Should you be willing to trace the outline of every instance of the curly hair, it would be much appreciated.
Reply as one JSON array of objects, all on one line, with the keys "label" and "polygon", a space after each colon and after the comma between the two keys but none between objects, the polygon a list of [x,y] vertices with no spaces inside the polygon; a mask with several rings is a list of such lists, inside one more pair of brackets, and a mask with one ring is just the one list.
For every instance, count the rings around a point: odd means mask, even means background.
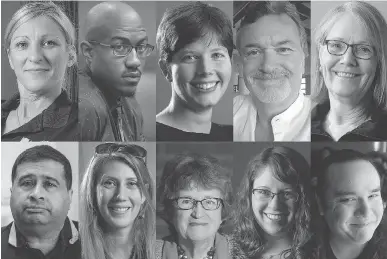
[{"label": "curly hair", "polygon": [[310,231],[310,192],[310,178],[309,173],[310,169],[308,163],[303,156],[296,151],[287,147],[278,146],[267,148],[257,155],[249,162],[245,173],[242,179],[239,190],[237,194],[236,207],[233,214],[233,219],[235,227],[233,235],[239,247],[247,257],[252,258],[262,253],[265,248],[266,242],[264,235],[264,231],[257,222],[252,207],[252,192],[254,180],[260,175],[262,169],[269,167],[271,168],[275,178],[294,187],[300,197],[297,203],[294,220],[291,227],[290,233],[292,233],[292,247],[282,253],[286,258],[310,258],[305,253],[303,247],[309,240],[311,236]]}]

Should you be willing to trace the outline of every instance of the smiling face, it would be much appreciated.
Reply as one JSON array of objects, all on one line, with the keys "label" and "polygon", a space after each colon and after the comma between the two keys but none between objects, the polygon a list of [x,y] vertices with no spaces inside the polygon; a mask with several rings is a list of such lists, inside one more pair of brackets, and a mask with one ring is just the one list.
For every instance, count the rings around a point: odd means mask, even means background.
[{"label": "smiling face", "polygon": [[138,215],[145,198],[141,193],[137,177],[132,169],[126,164],[120,161],[110,161],[103,165],[101,174],[98,180],[96,191],[98,208],[101,215],[104,221],[104,227],[111,230],[126,228],[131,228],[134,221]]},{"label": "smiling face", "polygon": [[[215,210],[205,210],[200,203],[197,203],[195,207],[189,210],[176,209],[173,219],[173,224],[180,238],[194,241],[213,240],[219,228],[222,221],[221,213],[222,211],[222,206]],[[186,197],[198,200],[202,200],[206,198],[222,198],[221,192],[216,189],[208,190],[199,188],[181,190],[177,193],[177,197]]]},{"label": "smiling face", "polygon": [[212,107],[216,105],[227,89],[231,76],[231,61],[227,49],[223,46],[218,44],[215,37],[208,37],[196,41],[181,48],[178,52],[174,54],[168,70],[171,75],[172,87],[174,94],[177,98],[191,109],[196,110],[204,110]]},{"label": "smiling face", "polygon": [[67,190],[66,181],[64,177],[64,166],[58,162],[50,160],[44,160],[37,162],[28,162],[20,164],[17,168],[16,172],[16,176],[13,182],[11,190],[11,197],[10,204],[13,217],[18,224],[27,224],[31,226],[35,225],[39,226],[46,225],[55,226],[63,224],[68,212],[71,201],[72,190]]},{"label": "smiling face", "polygon": [[329,167],[326,173],[326,185],[323,204],[323,213],[330,230],[330,235],[331,239],[347,243],[351,243],[364,244],[372,238],[375,230],[381,221],[383,215],[384,205],[381,196],[380,187],[380,177],[373,165],[367,161],[358,160],[354,161],[334,164]]},{"label": "smiling face", "polygon": [[279,15],[267,15],[260,18],[254,23],[242,27],[238,33],[238,47],[242,59],[244,80],[249,91],[262,103],[286,103],[286,100],[293,102],[298,95],[300,88],[302,75],[304,68],[304,54],[301,45],[299,32],[297,26],[293,20],[285,14]]},{"label": "smiling face", "polygon": [[[280,237],[289,235],[289,227],[293,224],[294,220],[296,202],[289,200],[285,200],[276,195],[272,199],[266,200],[261,200],[253,194],[251,194],[252,208],[257,222],[266,235]],[[282,182],[275,178],[271,168],[269,167],[265,167],[261,169],[253,183],[253,189],[260,189],[267,190],[273,193],[290,192],[294,191],[291,185]]]},{"label": "smiling face", "polygon": [[73,64],[69,59],[75,52],[71,55],[72,49],[67,46],[65,38],[58,24],[48,17],[40,16],[26,22],[16,29],[12,36],[8,52],[8,56],[11,68],[13,69],[17,78],[19,85],[23,86],[23,90],[34,93],[44,93],[61,89],[64,79],[66,68]]},{"label": "smiling face", "polygon": [[[321,70],[325,84],[330,94],[331,95],[343,98],[350,98],[356,100],[360,100],[367,92],[370,88],[374,79],[377,65],[377,57],[374,56],[367,60],[356,58],[353,54],[353,48],[349,47],[344,55],[340,56],[336,56],[329,53],[326,46],[324,45],[320,47],[319,55],[321,66]],[[349,44],[361,44],[372,45],[369,35],[365,27],[356,16],[346,13],[337,20],[327,35],[326,40],[339,40]]]}]

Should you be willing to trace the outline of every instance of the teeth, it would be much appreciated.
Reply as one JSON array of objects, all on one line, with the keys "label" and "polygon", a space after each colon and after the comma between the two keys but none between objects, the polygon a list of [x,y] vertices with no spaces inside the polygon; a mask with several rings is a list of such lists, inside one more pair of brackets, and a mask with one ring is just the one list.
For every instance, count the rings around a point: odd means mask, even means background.
[{"label": "teeth", "polygon": [[216,84],[216,82],[212,83],[208,83],[200,84],[195,84],[194,86],[200,89],[206,90],[211,88],[215,86]]},{"label": "teeth", "polygon": [[130,207],[125,207],[121,208],[122,207],[118,208],[111,208],[111,210],[119,212],[124,212],[128,210],[129,208]]},{"label": "teeth", "polygon": [[265,212],[265,214],[269,219],[274,220],[280,220],[282,217],[282,215],[274,214],[266,214]]},{"label": "teeth", "polygon": [[336,75],[340,76],[338,77],[343,77],[352,78],[356,76],[356,74],[341,72],[336,72]]}]

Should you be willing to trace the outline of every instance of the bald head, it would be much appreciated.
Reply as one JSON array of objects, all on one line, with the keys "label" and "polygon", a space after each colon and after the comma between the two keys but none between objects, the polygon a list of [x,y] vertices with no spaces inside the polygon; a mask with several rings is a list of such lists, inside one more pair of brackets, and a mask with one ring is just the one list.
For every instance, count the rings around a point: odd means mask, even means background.
[{"label": "bald head", "polygon": [[102,41],[106,39],[112,39],[113,35],[118,36],[122,33],[138,32],[142,31],[145,32],[142,22],[141,18],[139,15],[132,7],[125,3],[119,2],[103,2],[93,7],[88,13],[86,18],[85,27],[85,39],[88,41]]}]

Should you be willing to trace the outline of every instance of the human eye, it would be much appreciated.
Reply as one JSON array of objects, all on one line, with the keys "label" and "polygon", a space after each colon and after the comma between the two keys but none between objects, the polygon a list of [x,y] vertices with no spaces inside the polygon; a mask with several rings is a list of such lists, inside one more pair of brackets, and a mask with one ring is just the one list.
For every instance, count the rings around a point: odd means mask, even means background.
[{"label": "human eye", "polygon": [[112,46],[114,50],[115,51],[120,54],[124,54],[128,52],[127,51],[129,47],[128,45],[122,44],[117,44]]},{"label": "human eye", "polygon": [[267,197],[271,196],[271,191],[264,189],[255,189],[255,193],[261,196]]},{"label": "human eye", "polygon": [[284,191],[283,194],[284,198],[288,200],[291,200],[296,199],[297,195],[298,194],[292,191]]},{"label": "human eye", "polygon": [[217,204],[217,199],[213,198],[207,198],[209,199],[205,199],[204,202],[208,205],[213,206]]},{"label": "human eye", "polygon": [[43,42],[43,47],[51,48],[57,46],[58,44],[56,41],[52,40],[48,40]]},{"label": "human eye", "polygon": [[183,62],[191,63],[195,61],[199,58],[197,55],[189,54],[187,54],[183,56],[182,59]]},{"label": "human eye", "polygon": [[212,58],[215,60],[220,60],[225,58],[226,57],[224,53],[220,52],[216,52],[212,54]]},{"label": "human eye", "polygon": [[26,180],[22,180],[19,184],[20,186],[25,188],[34,186],[35,184],[35,182],[31,179],[24,179]]},{"label": "human eye", "polygon": [[369,199],[375,199],[381,197],[381,196],[380,192],[376,193],[373,193],[368,196]]},{"label": "human eye", "polygon": [[56,183],[55,183],[51,181],[45,181],[44,183],[44,187],[49,188],[57,187]]},{"label": "human eye", "polygon": [[23,50],[27,48],[28,48],[28,42],[24,41],[19,41],[21,42],[17,42],[15,45],[15,48],[19,50]]},{"label": "human eye", "polygon": [[288,47],[281,47],[276,49],[277,53],[284,55],[287,55],[292,53],[293,51],[294,50]]},{"label": "human eye", "polygon": [[127,183],[127,187],[133,189],[133,188],[137,188],[138,186],[138,182],[134,181],[128,181]]},{"label": "human eye", "polygon": [[262,49],[258,48],[249,48],[245,50],[244,53],[245,53],[244,56],[249,58],[258,56],[259,55],[263,52]]},{"label": "human eye", "polygon": [[110,179],[105,180],[102,184],[105,188],[109,189],[114,188],[118,185],[117,184],[114,180]]},{"label": "human eye", "polygon": [[357,200],[357,198],[353,197],[342,197],[338,199],[339,203],[346,204],[352,204],[356,202]]},{"label": "human eye", "polygon": [[136,46],[136,51],[139,52],[145,52],[147,49],[147,45],[145,44],[140,45]]},{"label": "human eye", "polygon": [[340,50],[344,49],[345,48],[345,44],[343,42],[337,41],[330,41],[329,40],[328,45],[330,48],[330,49],[339,51]]},{"label": "human eye", "polygon": [[365,45],[358,45],[357,47],[357,51],[361,53],[362,54],[372,54],[373,52],[373,50],[371,46]]}]

